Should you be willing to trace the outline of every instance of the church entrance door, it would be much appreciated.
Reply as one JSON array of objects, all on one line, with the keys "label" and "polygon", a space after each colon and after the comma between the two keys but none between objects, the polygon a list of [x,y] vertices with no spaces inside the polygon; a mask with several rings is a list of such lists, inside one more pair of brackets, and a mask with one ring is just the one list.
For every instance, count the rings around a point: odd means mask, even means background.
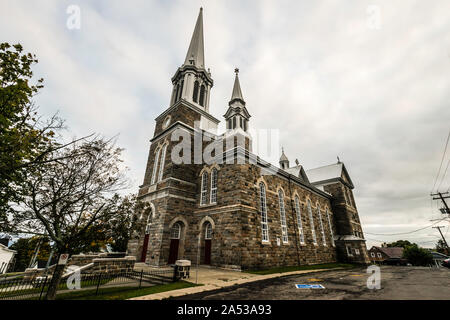
[{"label": "church entrance door", "polygon": [[181,233],[182,226],[181,228],[181,223],[177,222],[172,227],[170,231],[170,244],[169,253],[168,264],[174,264],[178,258],[179,245],[180,241]]},{"label": "church entrance door", "polygon": [[179,241],[179,239],[171,239],[170,246],[169,255],[168,264],[174,264],[177,259],[178,255]]},{"label": "church entrance door", "polygon": [[211,263],[211,239],[205,239],[205,249],[204,262],[206,265],[210,265]]},{"label": "church entrance door", "polygon": [[141,255],[141,261],[139,262],[145,262],[148,248],[149,236],[149,234],[145,234],[143,245],[143,247]]}]

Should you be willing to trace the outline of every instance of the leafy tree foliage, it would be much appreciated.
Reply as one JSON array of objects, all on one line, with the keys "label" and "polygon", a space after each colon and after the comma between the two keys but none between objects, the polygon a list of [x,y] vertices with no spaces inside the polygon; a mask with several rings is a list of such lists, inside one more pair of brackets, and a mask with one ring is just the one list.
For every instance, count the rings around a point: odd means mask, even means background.
[{"label": "leafy tree foliage", "polygon": [[[10,249],[17,251],[15,255],[14,271],[23,271],[30,266],[29,264],[40,241],[42,237],[35,236],[28,238],[20,238],[15,242],[11,245]],[[50,255],[51,249],[50,242],[48,238],[44,238],[41,243],[39,251],[36,260],[43,263],[48,261]]]},{"label": "leafy tree foliage", "polygon": [[433,260],[433,258],[431,254],[428,250],[421,248],[416,244],[411,244],[413,245],[407,246],[405,247],[403,253],[403,257],[409,261],[412,265],[417,266],[426,266],[432,264]]},{"label": "leafy tree foliage", "polygon": [[47,161],[46,156],[53,148],[58,147],[54,141],[55,131],[63,127],[63,121],[55,115],[47,121],[41,121],[37,114],[32,98],[43,86],[43,78],[33,82],[33,73],[31,69],[32,65],[38,62],[35,56],[30,53],[23,53],[22,45],[18,44],[12,46],[7,43],[0,43],[0,50],[0,231],[4,231],[2,220],[12,208],[10,201],[17,202],[21,200],[21,194],[17,192],[16,186],[26,180],[35,167],[40,165],[43,161]]},{"label": "leafy tree foliage", "polygon": [[405,247],[413,245],[412,243],[407,240],[397,240],[397,241],[390,243],[383,243],[382,247],[398,247],[407,248]]}]

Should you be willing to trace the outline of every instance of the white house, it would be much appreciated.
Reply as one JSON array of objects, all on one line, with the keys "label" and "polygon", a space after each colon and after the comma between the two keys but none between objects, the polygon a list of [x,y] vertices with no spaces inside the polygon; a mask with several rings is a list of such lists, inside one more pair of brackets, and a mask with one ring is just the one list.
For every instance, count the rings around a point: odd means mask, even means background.
[{"label": "white house", "polygon": [[2,244],[0,244],[0,274],[6,273],[6,272],[8,269],[9,264],[12,263],[14,256],[16,253],[16,251],[10,249],[4,245]]}]

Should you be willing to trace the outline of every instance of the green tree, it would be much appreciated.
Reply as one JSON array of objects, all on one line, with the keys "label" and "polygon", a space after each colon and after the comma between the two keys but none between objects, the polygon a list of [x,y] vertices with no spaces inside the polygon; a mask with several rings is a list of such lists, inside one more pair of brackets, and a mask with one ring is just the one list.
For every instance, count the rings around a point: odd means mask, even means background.
[{"label": "green tree", "polygon": [[[10,246],[11,249],[17,251],[15,258],[14,271],[23,271],[28,268],[31,260],[33,256],[39,241],[40,241],[42,237],[35,236],[28,238],[20,238]],[[39,252],[37,256],[37,261],[43,262],[47,262],[50,254],[51,249],[50,242],[48,238],[44,238],[40,245]]]},{"label": "green tree", "polygon": [[433,258],[431,254],[428,250],[421,248],[416,244],[412,244],[412,245],[405,247],[403,253],[403,257],[409,261],[412,265],[417,266],[426,266],[432,264],[433,260]]},{"label": "green tree", "polygon": [[105,233],[107,237],[107,240],[113,251],[118,252],[126,252],[128,241],[132,238],[133,234],[139,234],[145,226],[148,217],[151,213],[151,209],[149,205],[143,202],[138,200],[136,195],[130,195],[119,198],[116,194],[117,200],[116,214],[109,220],[105,229]]},{"label": "green tree", "polygon": [[[74,254],[96,241],[100,242],[106,240],[105,235],[109,225],[108,221],[120,220],[121,210],[124,206],[120,196],[114,194],[126,187],[127,183],[122,166],[121,153],[122,149],[116,147],[114,141],[95,137],[77,141],[66,147],[52,151],[50,156],[59,161],[53,161],[42,164],[26,181],[21,187],[25,189],[20,192],[25,195],[21,205],[22,210],[18,210],[8,218],[8,227],[16,234],[24,234],[47,235],[54,243],[56,255],[64,253]],[[54,299],[64,266],[56,266],[47,295],[47,299]]]},{"label": "green tree", "polygon": [[397,240],[397,241],[390,243],[385,243],[385,247],[398,247],[407,248],[405,247],[410,246],[414,244],[412,243],[407,240]]},{"label": "green tree", "polygon": [[0,231],[6,231],[2,222],[13,208],[9,203],[20,201],[22,195],[17,192],[17,185],[21,184],[33,170],[44,162],[49,160],[46,156],[54,148],[58,147],[54,139],[55,131],[63,127],[63,121],[55,115],[45,122],[37,115],[37,109],[33,103],[33,97],[43,86],[43,79],[33,80],[33,73],[31,67],[38,62],[35,55],[23,52],[22,46],[18,44],[12,46],[7,43],[0,43],[0,50]]}]

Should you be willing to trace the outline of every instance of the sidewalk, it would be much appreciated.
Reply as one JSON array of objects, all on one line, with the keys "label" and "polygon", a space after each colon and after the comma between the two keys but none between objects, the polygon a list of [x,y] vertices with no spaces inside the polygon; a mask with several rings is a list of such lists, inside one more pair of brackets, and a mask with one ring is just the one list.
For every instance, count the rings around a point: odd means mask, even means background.
[{"label": "sidewalk", "polygon": [[[309,273],[313,273],[321,271],[341,270],[342,268],[321,269],[296,271],[263,275],[259,275],[217,268],[213,268],[201,266],[198,271],[198,284],[204,284],[201,286],[181,289],[142,296],[129,299],[130,300],[159,300],[163,299],[208,291],[216,290],[222,288],[257,281],[285,276]],[[191,271],[190,279],[184,279],[189,282],[196,283],[196,268],[194,267]]]}]

